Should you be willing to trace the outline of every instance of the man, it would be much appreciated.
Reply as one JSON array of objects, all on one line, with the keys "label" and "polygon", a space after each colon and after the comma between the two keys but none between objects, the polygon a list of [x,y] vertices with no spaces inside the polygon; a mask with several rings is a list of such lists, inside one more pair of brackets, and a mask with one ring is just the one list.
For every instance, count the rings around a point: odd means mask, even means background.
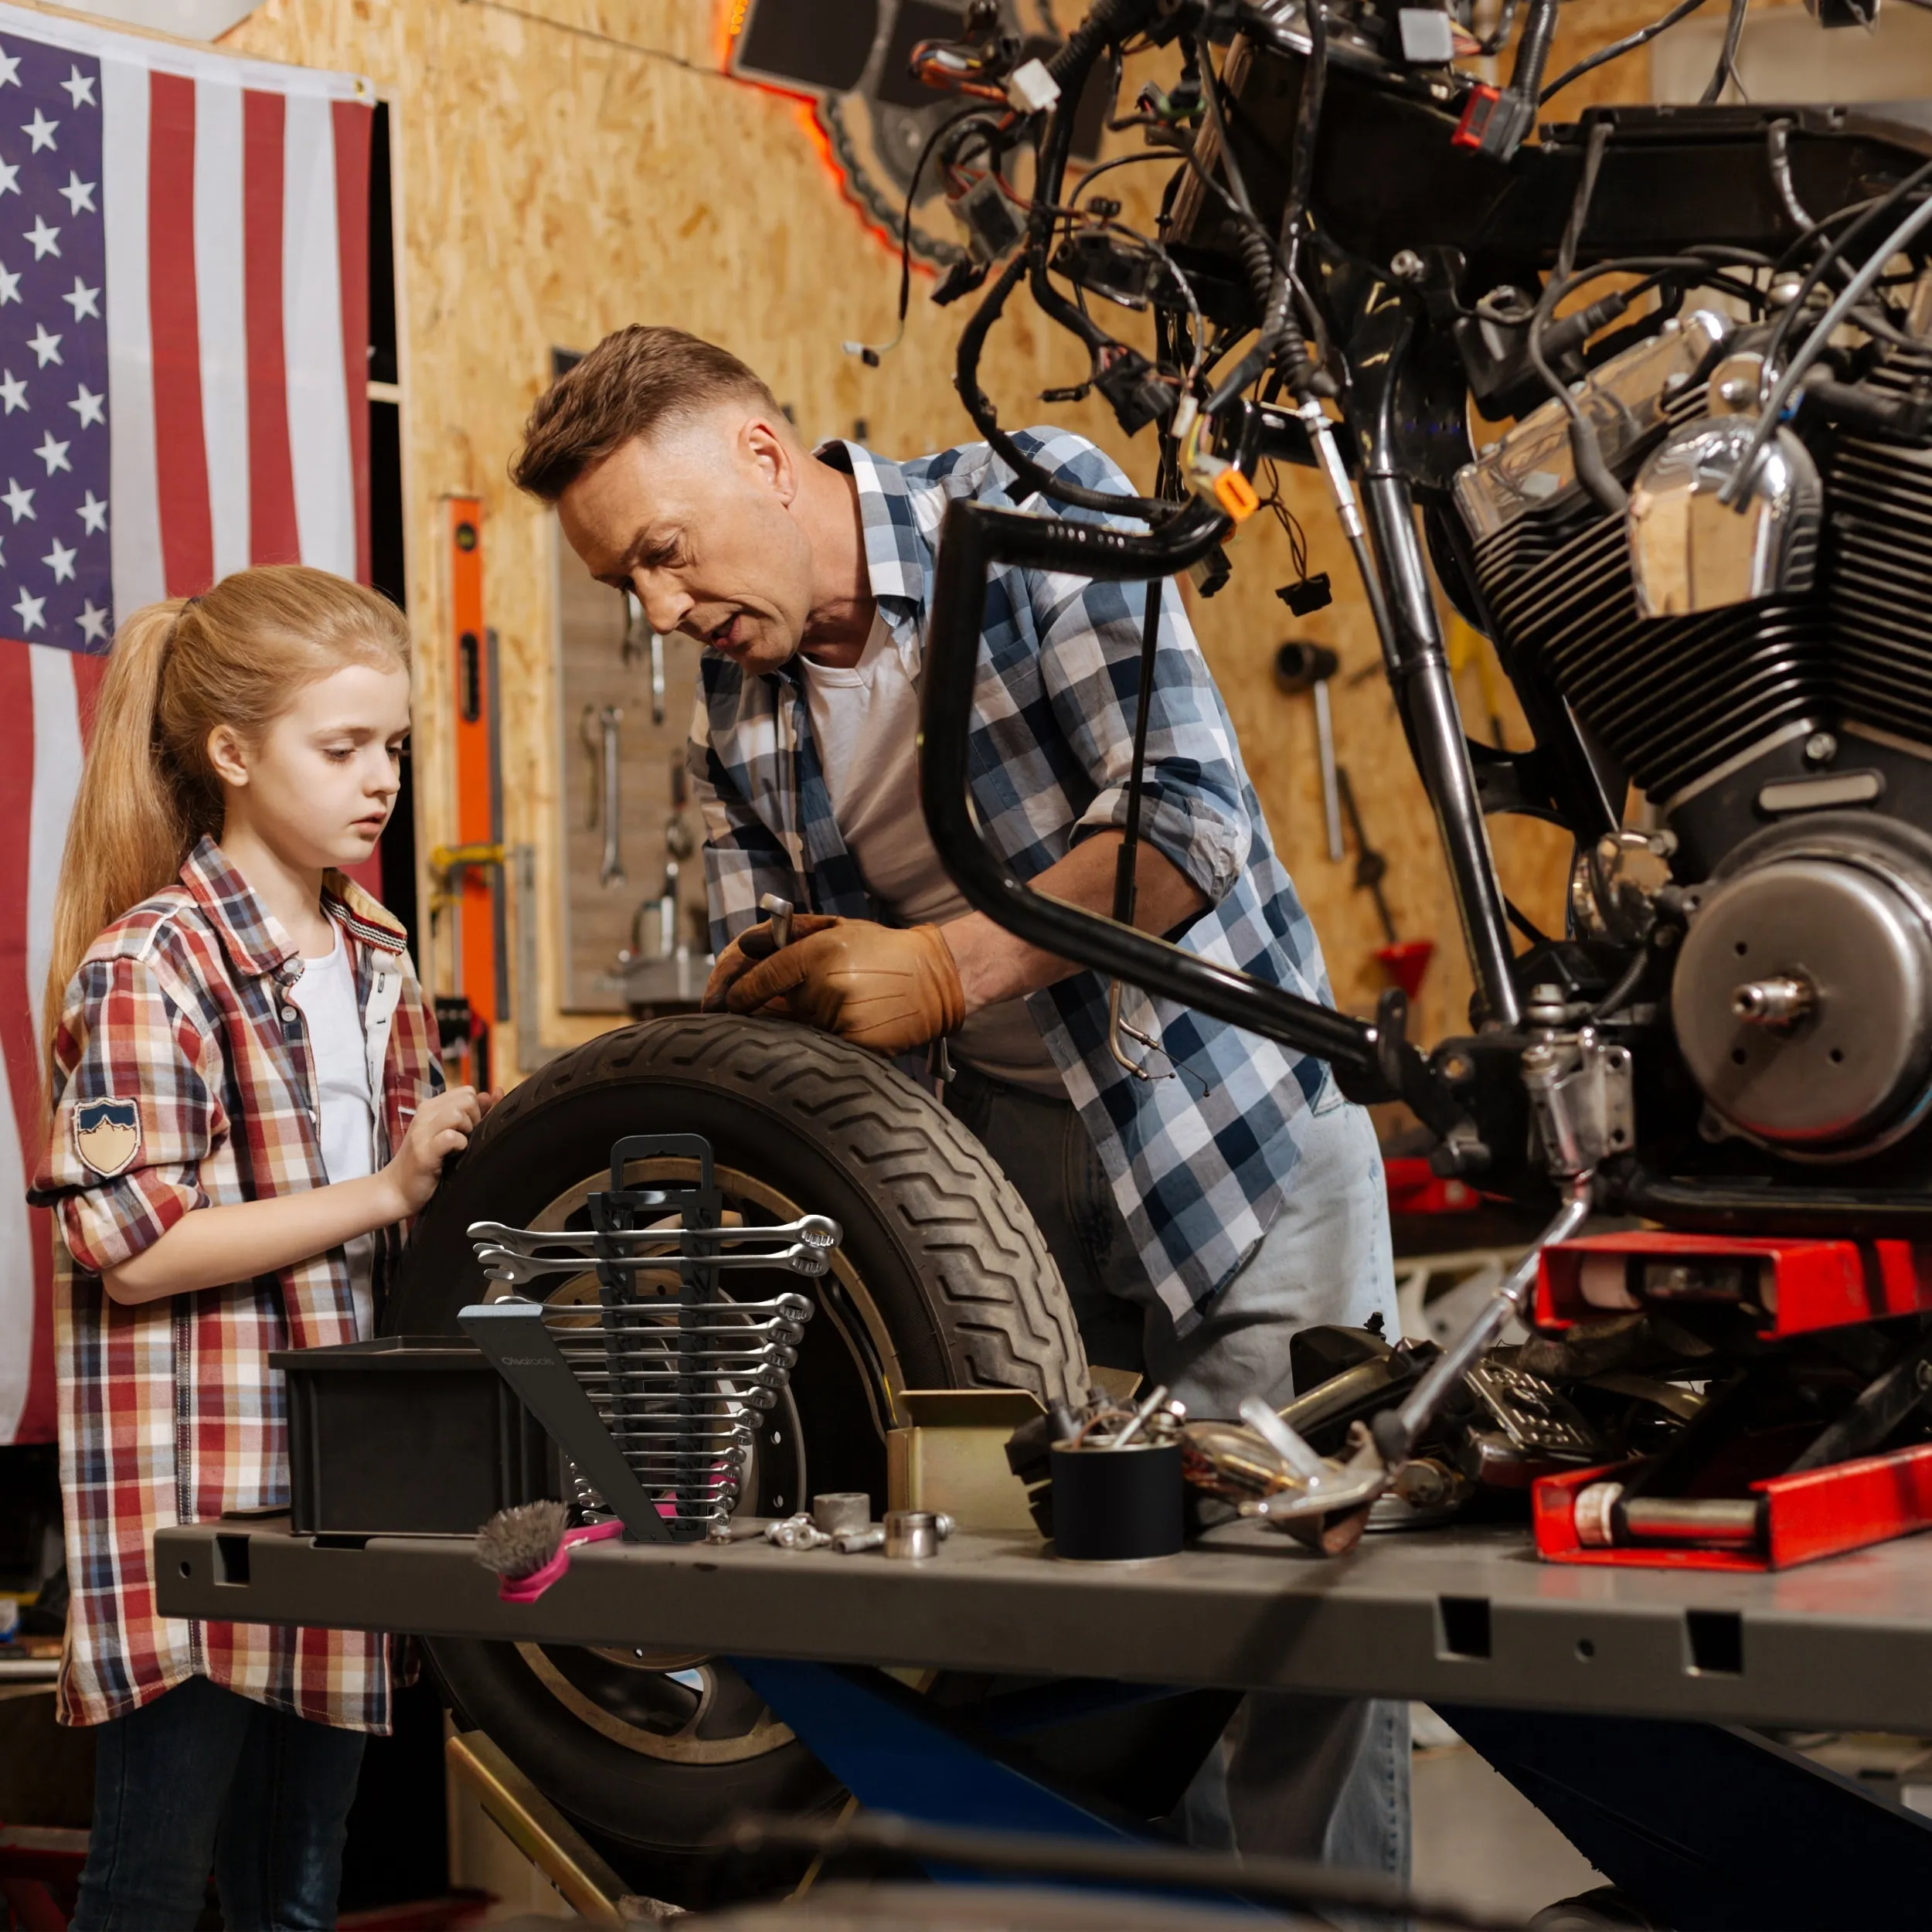
[{"label": "man", "polygon": [[[1066,1281],[1091,1359],[1165,1382],[1195,1414],[1233,1416],[1243,1396],[1290,1397],[1289,1338],[1313,1322],[1394,1325],[1393,1277],[1379,1159],[1368,1117],[1342,1099],[1325,1065],[1164,1001],[1124,1000],[1128,1021],[1156,1046],[1110,1038],[1107,984],[969,911],[934,852],[917,798],[917,682],[940,517],[955,498],[1057,514],[1062,505],[1013,490],[1013,474],[981,444],[899,465],[849,442],[808,452],[763,382],[729,352],[672,329],[631,327],[611,335],[539,400],[512,473],[519,485],[556,507],[565,536],[595,577],[638,597],[652,628],[704,643],[690,768],[707,826],[706,875],[716,964],[706,1003],[784,1012],[890,1055],[946,1041],[946,1101],[998,1158],[1037,1219]],[[972,725],[971,803],[990,845],[1032,887],[1099,912],[1110,911],[1132,753],[1145,588],[1004,568],[993,573]],[[1138,922],[1200,954],[1314,998],[1330,998],[1318,941],[1273,849],[1224,709],[1172,584],[1164,587],[1137,859]],[[1398,1706],[1252,1699],[1231,1777],[1234,1832],[1244,1846],[1400,1871],[1406,1866],[1406,1733]],[[1036,430],[1017,439],[1037,464],[1072,483],[1127,494],[1121,471],[1083,438]],[[791,945],[775,952],[758,903],[774,892],[801,909]]]}]

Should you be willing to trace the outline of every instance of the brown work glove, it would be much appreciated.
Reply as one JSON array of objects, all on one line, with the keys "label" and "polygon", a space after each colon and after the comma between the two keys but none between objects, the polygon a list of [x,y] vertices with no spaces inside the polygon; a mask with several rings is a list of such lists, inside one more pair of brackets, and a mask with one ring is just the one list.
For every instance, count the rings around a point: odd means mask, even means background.
[{"label": "brown work glove", "polygon": [[[771,957],[774,951],[770,921],[767,919],[743,930],[718,956],[706,983],[701,1002],[701,1011],[724,1010],[727,991],[753,965]],[[841,923],[837,916],[794,912],[791,922],[794,941]]]},{"label": "brown work glove", "polygon": [[777,1000],[791,1017],[889,1056],[955,1030],[964,1017],[964,998],[957,969],[940,929],[930,923],[901,930],[868,921],[841,919],[783,949],[744,972],[726,995],[731,1011],[750,1014]]}]

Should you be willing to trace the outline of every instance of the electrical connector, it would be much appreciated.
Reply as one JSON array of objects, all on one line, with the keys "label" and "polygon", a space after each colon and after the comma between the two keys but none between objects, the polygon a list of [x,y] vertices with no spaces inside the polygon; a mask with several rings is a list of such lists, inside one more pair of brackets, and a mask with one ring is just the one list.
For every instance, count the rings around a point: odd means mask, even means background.
[{"label": "electrical connector", "polygon": [[1189,574],[1199,595],[1203,598],[1211,598],[1226,586],[1231,578],[1231,567],[1223,546],[1217,545],[1189,568]]},{"label": "electrical connector", "polygon": [[1260,498],[1251,481],[1234,465],[1209,454],[1197,454],[1189,467],[1187,481],[1196,493],[1210,502],[1236,524],[1244,522],[1259,508]]},{"label": "electrical connector", "polygon": [[984,283],[988,272],[988,265],[967,258],[955,261],[934,290],[930,299],[935,305],[945,306],[978,289]]},{"label": "electrical connector", "polygon": [[1061,90],[1042,60],[1036,57],[1022,63],[1009,77],[1006,83],[1007,100],[1017,111],[1029,114],[1051,109],[1060,98]]},{"label": "electrical connector", "polygon": [[1275,594],[1296,617],[1307,617],[1328,606],[1334,600],[1328,574],[1325,572],[1311,575],[1294,583],[1277,587]]},{"label": "electrical connector", "polygon": [[1025,230],[1015,209],[995,175],[988,174],[951,205],[951,211],[964,232],[970,254],[974,263],[983,265],[997,260],[1011,250],[1022,238]]},{"label": "electrical connector", "polygon": [[1454,58],[1454,43],[1451,16],[1436,7],[1405,6],[1397,11],[1397,24],[1403,60],[1409,65],[1440,66],[1449,64]]},{"label": "electrical connector", "polygon": [[1161,267],[1158,259],[1145,250],[1124,246],[1111,236],[1096,230],[1085,230],[1069,236],[1053,255],[1050,265],[1053,271],[1121,306],[1138,311],[1146,309]]},{"label": "electrical connector", "polygon": [[1511,158],[1533,125],[1538,103],[1482,83],[1471,87],[1458,127],[1451,138],[1452,145],[1473,149],[1503,160]]},{"label": "electrical connector", "polygon": [[1230,465],[1214,478],[1212,486],[1213,495],[1223,510],[1237,524],[1245,521],[1260,507],[1259,495],[1248,477]]},{"label": "electrical connector", "polygon": [[1148,423],[1166,417],[1178,400],[1175,389],[1160,379],[1148,359],[1131,348],[1119,347],[1108,353],[1104,365],[1094,379],[1094,385],[1110,403],[1124,434],[1132,437]]}]

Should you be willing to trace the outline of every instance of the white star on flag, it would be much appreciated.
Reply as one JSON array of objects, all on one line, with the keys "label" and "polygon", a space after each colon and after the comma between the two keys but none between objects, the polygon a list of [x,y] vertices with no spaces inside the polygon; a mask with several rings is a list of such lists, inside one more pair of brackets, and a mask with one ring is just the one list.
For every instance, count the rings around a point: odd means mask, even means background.
[{"label": "white star on flag", "polygon": [[24,379],[13,377],[10,369],[0,372],[0,401],[4,403],[5,414],[29,407],[26,400],[26,385]]},{"label": "white star on flag", "polygon": [[69,94],[74,108],[77,111],[83,104],[96,105],[94,77],[83,75],[77,66],[70,66],[70,79],[58,84]]},{"label": "white star on flag", "polygon": [[23,237],[34,245],[36,262],[50,253],[58,257],[60,251],[56,240],[61,230],[57,227],[48,227],[43,216],[37,216],[34,229],[23,233]]},{"label": "white star on flag", "polygon": [[103,641],[105,638],[107,612],[95,606],[90,599],[84,603],[82,612],[75,621],[83,630],[84,639],[89,642]]},{"label": "white star on flag", "polygon": [[78,386],[76,397],[66,405],[78,413],[80,420],[79,427],[83,428],[92,423],[104,423],[104,395],[90,391],[83,384]]},{"label": "white star on flag", "polygon": [[0,162],[0,195],[9,192],[19,193],[18,177],[20,165]]},{"label": "white star on flag", "polygon": [[97,212],[93,198],[96,183],[80,182],[77,172],[70,171],[68,184],[56,192],[68,201],[70,216],[78,216],[83,210],[89,213]]},{"label": "white star on flag", "polygon": [[12,607],[19,617],[23,631],[44,627],[44,607],[46,598],[31,597],[23,588],[18,600]]},{"label": "white star on flag", "polygon": [[21,57],[8,56],[0,52],[0,86],[8,85],[19,86],[18,72]]},{"label": "white star on flag", "polygon": [[32,143],[32,152],[38,153],[45,148],[55,148],[54,134],[60,123],[48,121],[37,107],[33,121],[21,127],[21,131],[29,135]]},{"label": "white star on flag", "polygon": [[75,322],[78,322],[84,318],[100,318],[98,301],[100,289],[86,286],[80,277],[77,277],[73,290],[60,298],[73,307]]},{"label": "white star on flag", "polygon": [[29,338],[28,345],[36,353],[40,367],[44,368],[50,361],[58,365],[62,359],[59,353],[59,345],[63,338],[59,334],[49,335],[42,323],[37,326],[35,335]]},{"label": "white star on flag", "polygon": [[14,522],[17,524],[24,517],[29,520],[37,520],[32,506],[35,490],[21,487],[15,478],[9,477],[8,492],[0,494],[0,503],[4,503],[12,513]]},{"label": "white star on flag", "polygon": [[70,470],[71,465],[68,459],[69,443],[55,440],[49,430],[44,434],[43,443],[34,451],[45,461],[49,477],[56,471]]},{"label": "white star on flag", "polygon": [[83,520],[84,531],[89,533],[99,533],[105,531],[108,504],[97,498],[90,489],[77,512]]},{"label": "white star on flag", "polygon": [[0,305],[20,301],[19,286],[22,277],[21,274],[8,272],[3,264],[0,264]]},{"label": "white star on flag", "polygon": [[75,576],[74,560],[78,553],[76,549],[63,546],[56,538],[51,551],[41,560],[52,568],[56,583],[73,580]]}]

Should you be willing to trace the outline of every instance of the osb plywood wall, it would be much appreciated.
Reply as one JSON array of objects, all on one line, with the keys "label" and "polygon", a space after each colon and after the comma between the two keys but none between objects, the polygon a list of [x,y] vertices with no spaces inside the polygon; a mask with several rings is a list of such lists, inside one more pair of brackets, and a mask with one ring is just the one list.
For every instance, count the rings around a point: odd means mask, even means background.
[{"label": "osb plywood wall", "polygon": [[[501,632],[507,837],[537,847],[544,903],[554,906],[558,793],[551,519],[509,488],[504,468],[556,345],[587,348],[612,328],[637,320],[676,325],[726,345],[764,373],[808,435],[850,434],[862,419],[876,447],[904,456],[963,440],[970,431],[950,385],[961,309],[934,310],[920,280],[903,345],[876,371],[841,352],[844,338],[882,342],[892,334],[898,262],[843,200],[796,104],[717,75],[722,22],[710,0],[528,0],[536,21],[473,0],[270,0],[223,43],[240,53],[366,73],[393,107],[399,221],[400,329],[411,604],[422,640],[418,765],[423,846],[449,835],[449,760],[434,721],[448,713],[447,625],[437,505],[449,493],[475,494],[485,504],[487,617]],[[1275,833],[1321,934],[1341,1003],[1366,1010],[1381,983],[1370,954],[1380,937],[1369,902],[1325,856],[1309,702],[1281,697],[1270,678],[1273,651],[1290,634],[1329,643],[1341,653],[1335,730],[1372,837],[1389,855],[1389,896],[1403,934],[1439,940],[1417,1029],[1427,1038],[1461,1023],[1469,989],[1433,825],[1376,675],[1376,648],[1327,505],[1306,476],[1288,483],[1318,569],[1329,571],[1340,597],[1330,610],[1298,624],[1272,594],[1291,574],[1285,542],[1258,518],[1237,543],[1233,585],[1195,614]],[[1039,391],[1082,373],[1073,345],[1018,302],[995,336],[983,374],[1009,423],[1037,419]],[[1501,821],[1495,842],[1511,894],[1543,922],[1558,920],[1566,850],[1546,828]],[[1654,0],[1579,0],[1565,9],[1555,66],[1648,18]],[[1098,439],[1145,485],[1154,457],[1150,435],[1128,444],[1100,407],[1051,411]],[[554,921],[545,920],[541,951],[544,1040],[578,1038],[607,1022],[560,1015]],[[1648,70],[1641,56],[1592,77],[1571,99],[1642,98]],[[1472,719],[1486,709],[1474,668],[1464,679]],[[1164,169],[1121,170],[1116,182],[1158,182]]]}]

